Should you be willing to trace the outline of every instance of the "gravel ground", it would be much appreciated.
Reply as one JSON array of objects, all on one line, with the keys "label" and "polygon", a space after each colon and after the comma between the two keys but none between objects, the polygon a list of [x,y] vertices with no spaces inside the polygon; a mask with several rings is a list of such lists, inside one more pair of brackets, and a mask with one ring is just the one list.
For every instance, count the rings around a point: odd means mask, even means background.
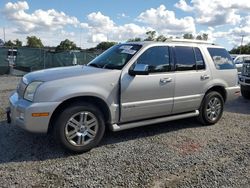
[{"label": "gravel ground", "polygon": [[0,187],[114,187],[250,187],[250,102],[240,97],[236,100],[226,105],[225,111],[221,120],[215,126],[202,126],[194,119],[189,119],[148,126],[115,133],[107,132],[99,147],[93,149],[89,152],[79,155],[68,154],[53,143],[53,139],[43,135],[36,135],[28,133],[14,126],[7,125],[5,118],[4,111],[8,104],[7,98],[11,91],[15,88],[17,83],[20,78],[3,76],[0,79]]}]

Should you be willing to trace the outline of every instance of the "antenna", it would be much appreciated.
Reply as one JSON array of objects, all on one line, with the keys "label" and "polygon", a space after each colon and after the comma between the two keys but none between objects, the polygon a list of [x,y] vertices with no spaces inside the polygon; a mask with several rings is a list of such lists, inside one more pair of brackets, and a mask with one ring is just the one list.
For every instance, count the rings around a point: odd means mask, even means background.
[{"label": "antenna", "polygon": [[240,55],[242,52],[242,48],[243,40],[245,35],[241,35],[241,42],[240,51]]},{"label": "antenna", "polygon": [[3,31],[4,39],[4,44],[6,42],[5,33],[5,27],[3,27]]}]

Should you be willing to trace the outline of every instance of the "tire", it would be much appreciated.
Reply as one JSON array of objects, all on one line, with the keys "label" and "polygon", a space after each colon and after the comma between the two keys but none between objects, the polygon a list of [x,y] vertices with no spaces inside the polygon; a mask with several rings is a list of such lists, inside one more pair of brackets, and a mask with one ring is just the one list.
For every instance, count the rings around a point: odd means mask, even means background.
[{"label": "tire", "polygon": [[70,106],[63,110],[56,120],[54,130],[54,137],[63,147],[72,152],[78,153],[82,153],[88,151],[93,148],[97,146],[101,140],[104,134],[105,130],[105,125],[103,115],[100,110],[93,105],[88,103],[85,103],[76,103]]},{"label": "tire", "polygon": [[220,93],[219,93],[215,91],[210,91],[212,92],[207,93],[204,98],[199,110],[200,113],[198,117],[199,121],[204,125],[211,125],[217,123],[220,119],[223,113],[224,105],[224,100]]},{"label": "tire", "polygon": [[242,86],[241,84],[241,95],[246,99],[250,99],[250,85],[248,90],[247,91],[246,86]]}]

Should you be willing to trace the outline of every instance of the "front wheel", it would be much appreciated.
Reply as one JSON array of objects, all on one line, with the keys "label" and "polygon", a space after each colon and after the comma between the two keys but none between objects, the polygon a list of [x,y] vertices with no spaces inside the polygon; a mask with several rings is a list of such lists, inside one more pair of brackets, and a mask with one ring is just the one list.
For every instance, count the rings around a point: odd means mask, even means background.
[{"label": "front wheel", "polygon": [[223,113],[224,105],[224,101],[220,93],[216,92],[217,91],[212,91],[205,95],[199,111],[200,112],[199,117],[200,122],[205,125],[210,125],[214,124],[219,121]]},{"label": "front wheel", "polygon": [[98,145],[103,136],[105,129],[105,125],[103,116],[101,112],[94,105],[87,103],[76,104],[72,105],[64,110],[59,116],[56,122],[54,132],[55,138],[67,149],[74,152],[80,153],[85,152],[89,150]]}]

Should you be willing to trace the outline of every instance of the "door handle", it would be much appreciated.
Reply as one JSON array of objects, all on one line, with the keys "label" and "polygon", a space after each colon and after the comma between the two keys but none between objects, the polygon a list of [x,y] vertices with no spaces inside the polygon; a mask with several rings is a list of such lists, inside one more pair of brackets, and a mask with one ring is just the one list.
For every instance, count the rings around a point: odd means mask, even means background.
[{"label": "door handle", "polygon": [[162,78],[161,80],[160,78],[160,83],[167,83],[172,81],[172,78]]},{"label": "door handle", "polygon": [[210,76],[208,75],[202,75],[201,78],[201,80],[205,80],[210,78]]}]

